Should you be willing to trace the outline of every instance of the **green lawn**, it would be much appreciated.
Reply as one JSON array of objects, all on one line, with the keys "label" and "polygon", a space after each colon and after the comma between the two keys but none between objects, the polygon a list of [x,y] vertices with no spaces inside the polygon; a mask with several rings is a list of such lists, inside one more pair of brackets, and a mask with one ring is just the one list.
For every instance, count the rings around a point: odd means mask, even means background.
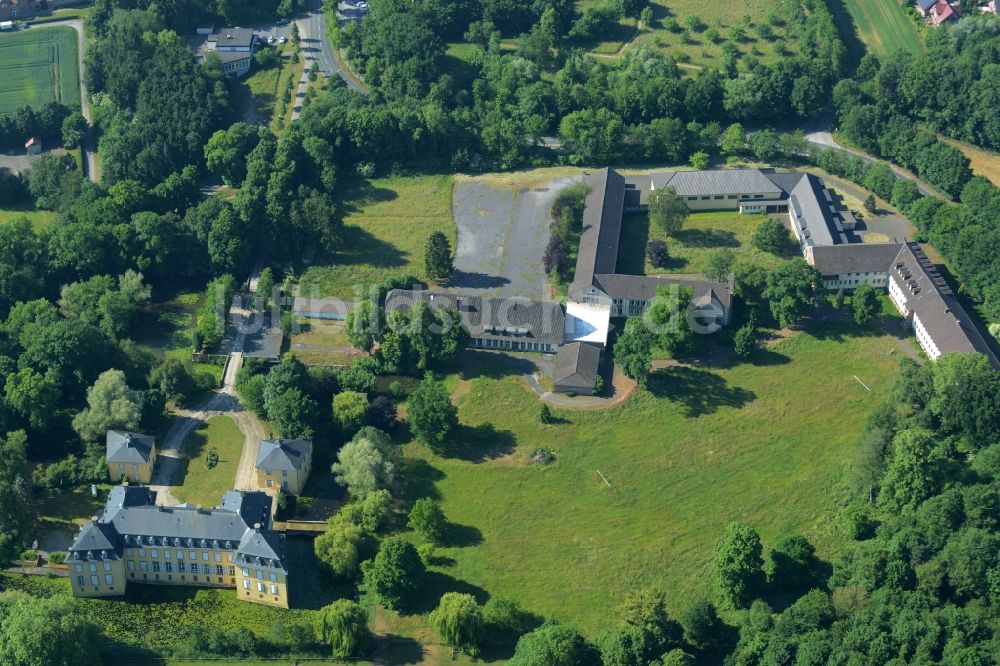
[{"label": "green lawn", "polygon": [[318,295],[351,298],[366,295],[368,287],[389,277],[407,273],[422,275],[424,246],[430,233],[439,230],[448,235],[454,249],[456,237],[451,205],[452,180],[451,176],[422,176],[418,177],[395,177],[344,183],[343,188],[345,210],[343,251],[336,254],[330,262],[311,266],[300,279],[301,294],[311,294],[314,287]]},{"label": "green lawn", "polygon": [[[179,474],[179,487],[173,490],[173,494],[181,501],[208,507],[216,506],[221,501],[223,493],[233,488],[237,469],[244,442],[244,436],[234,421],[227,416],[216,416],[207,420],[205,424],[190,435],[185,443],[186,465],[182,464]],[[218,452],[218,464],[210,470],[205,464],[209,453],[213,449]]]},{"label": "green lawn", "polygon": [[[704,272],[707,259],[713,251],[724,248],[732,249],[738,260],[748,260],[767,267],[776,267],[782,260],[770,254],[761,252],[750,246],[750,240],[757,226],[767,218],[759,215],[746,215],[733,211],[691,213],[681,230],[669,238],[657,226],[651,226],[646,213],[627,215],[624,219],[619,249],[618,270],[623,273],[632,274],[699,273]],[[645,254],[646,242],[653,239],[662,239],[667,241],[670,260],[666,268],[658,268],[651,265]]]},{"label": "green lawn", "polygon": [[921,52],[923,47],[912,20],[905,14],[900,0],[832,0],[830,7],[850,45],[852,35],[856,36],[870,50],[880,54],[887,54],[897,50],[905,50],[915,54]]},{"label": "green lawn", "polygon": [[290,336],[289,353],[308,365],[347,365],[361,353],[352,348],[346,334],[346,322],[297,318],[299,330]]},{"label": "green lawn", "polygon": [[[754,54],[763,62],[772,62],[782,57],[774,48],[780,41],[789,52],[794,52],[796,47],[788,27],[785,23],[773,27],[773,37],[765,40],[754,32],[753,27],[764,20],[768,13],[781,7],[781,0],[719,0],[709,3],[698,0],[651,0],[654,17],[652,24],[636,34],[633,20],[623,19],[618,30],[605,41],[592,47],[592,52],[600,56],[613,57],[619,49],[629,49],[640,44],[649,44],[671,54],[680,61],[699,66],[713,66],[721,63],[722,55],[720,44],[712,41],[705,34],[706,29],[713,28],[720,33],[720,42],[726,39],[728,29],[740,23],[745,15],[751,18],[751,27],[745,31],[745,37],[737,46],[742,55]],[[701,30],[688,32],[686,40],[682,31],[686,26],[685,20],[691,16],[699,16],[703,25]],[[676,31],[666,30],[663,21],[669,18],[676,20],[679,25]],[[581,6],[592,4],[597,0],[576,3]]]},{"label": "green lawn", "polygon": [[[404,480],[408,497],[438,496],[448,519],[458,525],[463,547],[444,548],[440,554],[454,564],[435,568],[431,598],[448,589],[466,589],[475,593],[511,597],[535,612],[569,623],[591,635],[615,621],[613,610],[631,588],[652,584],[663,587],[673,612],[708,592],[713,547],[729,521],[742,521],[758,528],[767,547],[791,532],[808,535],[825,559],[837,554],[843,542],[834,528],[838,482],[853,453],[862,424],[893,383],[901,354],[892,338],[872,333],[855,335],[853,326],[828,324],[813,334],[802,332],[769,348],[756,362],[718,370],[676,368],[654,374],[651,391],[641,391],[622,406],[606,411],[554,411],[563,423],[544,426],[538,422],[539,402],[520,377],[503,377],[503,368],[488,368],[471,379],[468,393],[458,400],[463,425],[493,428],[463,432],[461,442],[479,442],[457,457],[439,457],[416,443],[405,444]],[[530,452],[539,445],[554,450],[557,462],[547,467],[529,465]],[[869,394],[854,378],[855,374],[873,389]],[[598,470],[613,484],[610,490],[602,483]]]},{"label": "green lawn", "polygon": [[32,204],[28,203],[24,203],[8,209],[0,209],[0,224],[4,224],[20,218],[26,218],[31,222],[33,229],[37,232],[51,225],[56,216],[55,212],[46,210],[36,210]]},{"label": "green lawn", "polygon": [[0,114],[10,113],[23,106],[39,107],[50,101],[57,101],[70,105],[80,105],[78,61],[76,31],[69,27],[60,26],[0,35]]}]

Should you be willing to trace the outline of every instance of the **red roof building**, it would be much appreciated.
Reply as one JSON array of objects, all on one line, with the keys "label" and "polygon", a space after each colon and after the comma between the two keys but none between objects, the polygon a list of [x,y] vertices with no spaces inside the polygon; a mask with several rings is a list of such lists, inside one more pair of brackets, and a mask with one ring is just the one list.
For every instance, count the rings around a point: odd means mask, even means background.
[{"label": "red roof building", "polygon": [[953,7],[944,0],[939,0],[936,4],[931,7],[929,14],[933,25],[937,26],[953,18],[957,18],[957,14]]}]

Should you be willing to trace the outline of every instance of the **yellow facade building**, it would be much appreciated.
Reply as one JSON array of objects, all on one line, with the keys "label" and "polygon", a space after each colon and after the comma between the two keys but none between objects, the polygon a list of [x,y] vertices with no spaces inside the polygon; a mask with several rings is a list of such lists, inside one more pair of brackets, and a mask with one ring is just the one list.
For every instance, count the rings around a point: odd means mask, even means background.
[{"label": "yellow facade building", "polygon": [[112,490],[104,510],[95,520],[85,524],[68,552],[67,560],[73,594],[79,597],[123,596],[128,583],[236,588],[238,599],[288,609],[288,574],[284,535],[270,529],[271,499],[266,493],[228,491],[219,507],[210,510],[191,506],[164,507],[155,505],[155,492],[140,486],[117,486]]},{"label": "yellow facade building", "polygon": [[297,495],[301,494],[311,469],[312,445],[310,440],[279,440],[261,440],[256,463],[257,483],[260,488],[280,490]]},{"label": "yellow facade building", "polygon": [[152,472],[156,458],[156,450],[154,437],[148,435],[117,430],[108,430],[106,440],[106,457],[110,477],[113,483],[126,480],[132,483],[150,483],[152,476]]}]

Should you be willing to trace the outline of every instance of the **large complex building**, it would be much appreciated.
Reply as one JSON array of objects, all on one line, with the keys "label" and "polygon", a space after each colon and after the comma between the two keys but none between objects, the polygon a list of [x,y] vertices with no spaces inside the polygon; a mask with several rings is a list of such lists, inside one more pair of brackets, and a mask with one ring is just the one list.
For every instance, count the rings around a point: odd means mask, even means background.
[{"label": "large complex building", "polygon": [[627,275],[617,272],[617,260],[624,213],[648,210],[650,194],[656,190],[673,189],[693,211],[732,210],[748,214],[784,214],[805,259],[822,273],[825,288],[851,290],[864,282],[886,291],[916,333],[919,343],[932,360],[949,351],[976,351],[986,354],[994,365],[1000,366],[992,350],[916,243],[863,244],[852,235],[858,220],[850,212],[841,210],[821,179],[808,173],[753,169],[677,171],[625,176],[608,167],[586,177],[588,191],[574,277],[565,306],[522,299],[485,299],[434,292],[398,290],[388,293],[386,312],[406,310],[419,298],[438,308],[457,308],[476,348],[556,352],[555,390],[580,393],[593,391],[612,318],[643,316],[661,288],[689,288],[693,291],[691,316],[708,333],[729,322],[732,304],[731,285],[687,277]]},{"label": "large complex building", "polygon": [[769,170],[729,170],[672,172],[626,178],[626,208],[640,211],[648,205],[649,192],[666,187],[684,197],[692,210],[736,209],[744,213],[787,213],[789,225],[806,260],[822,274],[826,289],[851,291],[863,282],[887,291],[892,301],[913,329],[923,350],[933,360],[950,351],[984,353],[995,367],[1000,367],[996,355],[918,244],[914,242],[870,244],[857,242],[851,233],[857,221],[851,213],[839,210],[833,197],[818,176],[802,173],[780,173]]},{"label": "large complex building", "polygon": [[84,525],[68,550],[67,563],[74,597],[103,597],[124,595],[128,583],[235,588],[239,600],[288,608],[288,574],[284,535],[271,529],[271,498],[263,492],[227,491],[219,507],[208,509],[186,505],[171,507],[155,505],[156,493],[143,486],[117,486],[112,489],[102,513]]}]

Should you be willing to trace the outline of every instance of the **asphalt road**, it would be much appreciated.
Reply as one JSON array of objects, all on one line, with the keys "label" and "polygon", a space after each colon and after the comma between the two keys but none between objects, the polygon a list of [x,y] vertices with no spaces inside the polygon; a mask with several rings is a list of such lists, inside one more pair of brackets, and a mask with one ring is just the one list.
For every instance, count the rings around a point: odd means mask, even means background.
[{"label": "asphalt road", "polygon": [[303,18],[297,20],[299,27],[303,51],[308,61],[311,57],[319,62],[320,73],[328,78],[335,75],[341,77],[351,89],[362,93],[366,92],[350,77],[345,74],[334,56],[334,48],[328,39],[326,30],[327,18],[322,6],[322,0],[311,0],[309,10]]}]

